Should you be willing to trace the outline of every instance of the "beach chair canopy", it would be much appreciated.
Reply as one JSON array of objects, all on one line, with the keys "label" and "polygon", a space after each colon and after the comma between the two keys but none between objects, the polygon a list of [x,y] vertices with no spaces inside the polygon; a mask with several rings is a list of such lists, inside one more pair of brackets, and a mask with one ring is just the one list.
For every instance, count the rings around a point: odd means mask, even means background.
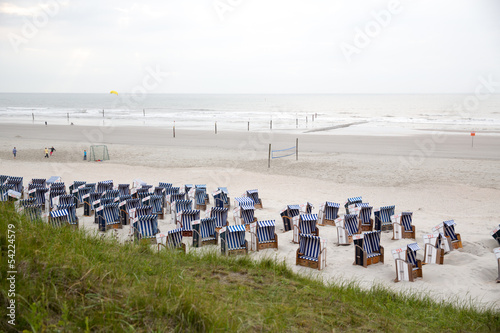
[{"label": "beach chair canopy", "polygon": [[7,185],[11,184],[14,185],[14,190],[18,192],[22,192],[23,190],[23,177],[13,177],[11,176],[7,178],[7,182],[6,183]]},{"label": "beach chair canopy", "polygon": [[152,215],[153,214],[152,210],[152,206],[148,205],[141,205],[137,207],[136,208],[136,217],[144,216],[148,215]]},{"label": "beach chair canopy", "polygon": [[126,201],[125,208],[128,213],[131,209],[136,208],[140,206],[140,200],[138,199],[127,199]]},{"label": "beach chair canopy", "polygon": [[41,185],[41,187],[46,187],[46,179],[44,178],[34,178],[30,181],[32,182],[28,185]]},{"label": "beach chair canopy", "polygon": [[299,247],[299,252],[302,254],[298,256],[301,259],[306,259],[312,261],[318,261],[320,253],[320,247],[321,239],[320,237],[307,234],[300,234]]},{"label": "beach chair canopy", "polygon": [[405,231],[412,231],[412,212],[402,212],[401,215],[401,223]]},{"label": "beach chair canopy", "polygon": [[170,194],[170,203],[172,203],[176,201],[185,200],[185,193],[176,193],[174,194]]},{"label": "beach chair canopy", "polygon": [[348,214],[344,216],[344,219],[345,227],[348,233],[348,237],[358,233],[359,231],[359,227],[358,216],[354,214]]},{"label": "beach chair canopy", "polygon": [[257,224],[257,237],[260,243],[262,243],[271,242],[275,240],[275,220],[266,220],[264,221],[258,221]]},{"label": "beach chair canopy", "polygon": [[159,187],[166,188],[170,188],[174,185],[172,183],[160,182],[159,183]]},{"label": "beach chair canopy", "polygon": [[324,206],[324,210],[325,218],[329,220],[335,220],[338,216],[338,212],[340,205],[339,203],[330,202],[326,202]]},{"label": "beach chair canopy", "polygon": [[62,183],[62,180],[60,176],[52,176],[46,181],[47,185],[51,186],[58,183]]},{"label": "beach chair canopy", "polygon": [[130,190],[129,186],[131,186],[128,184],[119,184],[118,187],[119,195],[121,196],[125,195],[129,195],[130,194]]},{"label": "beach chair canopy", "polygon": [[302,214],[301,216],[300,214],[299,225],[300,233],[303,234],[311,234],[315,232],[316,230],[316,226],[318,215],[316,214]]},{"label": "beach chair canopy", "polygon": [[31,205],[36,203],[36,198],[30,198],[26,199],[23,199],[19,200],[19,203],[20,207],[24,207],[28,205]]},{"label": "beach chair canopy", "polygon": [[73,204],[75,199],[73,195],[69,194],[64,194],[66,195],[60,195],[59,198],[59,204],[62,205],[67,204]]},{"label": "beach chair canopy", "polygon": [[182,234],[182,228],[179,228],[175,229],[168,231],[167,243],[167,247],[172,248],[176,248],[180,246],[182,242],[183,237]]},{"label": "beach chair canopy", "polygon": [[192,210],[192,200],[178,200],[176,201],[175,202],[175,211],[178,212],[183,211]]},{"label": "beach chair canopy", "polygon": [[240,207],[244,207],[246,209],[250,209],[250,207],[254,207],[254,202],[251,198],[247,197],[236,197],[235,200],[238,204]]},{"label": "beach chair canopy", "polygon": [[10,176],[4,175],[0,175],[0,185],[3,185],[9,177]]},{"label": "beach chair canopy", "polygon": [[228,205],[229,203],[228,191],[226,187],[218,187],[217,191],[213,192],[214,202],[217,208],[218,207],[224,207],[224,205]]},{"label": "beach chair canopy", "polygon": [[226,240],[227,246],[229,250],[244,249],[245,247],[245,227],[240,225],[237,225],[233,226],[227,226],[226,229]]},{"label": "beach chair canopy", "polygon": [[219,228],[225,227],[227,223],[227,220],[228,208],[212,207],[210,213],[210,217],[212,217],[216,219],[216,227]]},{"label": "beach chair canopy", "polygon": [[133,226],[137,233],[140,238],[153,238],[158,232],[157,215],[152,214],[150,215],[143,215],[138,217],[136,221],[134,221]]},{"label": "beach chair canopy", "polygon": [[151,195],[150,198],[150,204],[152,207],[152,212],[155,213],[159,213],[163,211],[163,196],[161,195]]},{"label": "beach chair canopy", "polygon": [[353,204],[362,203],[362,197],[360,196],[358,197],[354,197],[348,198],[344,206],[346,210],[347,213],[349,213],[348,208],[348,206]]},{"label": "beach chair canopy", "polygon": [[179,194],[180,192],[180,187],[166,187],[165,190],[165,194],[168,195]]}]

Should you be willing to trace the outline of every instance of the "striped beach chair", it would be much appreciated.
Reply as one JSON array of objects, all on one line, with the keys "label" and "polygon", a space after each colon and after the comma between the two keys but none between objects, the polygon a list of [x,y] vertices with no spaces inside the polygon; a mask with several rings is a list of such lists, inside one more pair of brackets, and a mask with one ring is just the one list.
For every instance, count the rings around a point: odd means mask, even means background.
[{"label": "striped beach chair", "polygon": [[192,237],[193,233],[192,228],[192,223],[200,219],[200,210],[184,210],[177,213],[177,228],[182,228],[183,232],[183,236],[188,237]]},{"label": "striped beach chair", "polygon": [[99,207],[102,194],[103,193],[97,192],[91,192],[89,193],[82,196],[82,197],[84,201],[84,216],[92,216],[94,213],[96,208]]},{"label": "striped beach chair", "polygon": [[142,215],[134,218],[132,225],[134,232],[135,239],[139,242],[143,242],[147,244],[156,243],[156,236],[159,232],[158,228],[157,215],[153,214],[148,215]]},{"label": "striped beach chair", "polygon": [[118,184],[118,189],[120,197],[121,196],[130,195],[130,184]]},{"label": "striped beach chair", "polygon": [[314,235],[302,235],[301,233],[299,241],[299,247],[296,252],[296,265],[298,265],[320,270],[326,266],[326,240]]},{"label": "striped beach chair", "polygon": [[101,192],[103,193],[110,190],[113,190],[113,181],[111,180],[107,180],[105,181],[101,181],[97,183],[97,192]]},{"label": "striped beach chair", "polygon": [[436,233],[434,234],[428,234],[423,236],[424,246],[424,259],[423,264],[444,264],[444,253],[450,250],[450,246],[444,234],[440,233]]},{"label": "striped beach chair", "polygon": [[288,205],[283,209],[281,210],[280,215],[282,218],[285,232],[291,230],[292,230],[292,221],[294,217],[300,215],[300,205]]},{"label": "striped beach chair", "polygon": [[201,189],[205,191],[205,204],[209,204],[210,202],[209,197],[209,193],[208,195],[206,184],[199,184],[195,185],[196,190],[197,189]]},{"label": "striped beach chair", "polygon": [[496,280],[497,283],[500,283],[500,247],[498,247],[493,250],[496,257],[498,268],[498,276]]},{"label": "striped beach chair", "polygon": [[302,214],[312,214],[313,208],[314,210],[314,205],[312,203],[308,202],[305,203],[298,206],[300,206],[300,210]]},{"label": "striped beach chair", "polygon": [[247,190],[245,194],[245,196],[251,198],[254,203],[254,207],[257,209],[263,209],[261,197],[260,199],[259,197],[258,190],[256,189],[252,189],[254,190]]},{"label": "striped beach chair", "polygon": [[102,210],[102,215],[103,219],[101,220],[100,227],[100,231],[106,231],[110,229],[121,229],[122,225],[120,220],[119,207],[119,203],[110,203],[97,208]]},{"label": "striped beach chair", "polygon": [[250,225],[251,243],[251,250],[258,251],[264,249],[273,248],[278,249],[278,240],[277,236],[275,232],[275,220],[266,220],[264,221],[259,221],[255,222]]},{"label": "striped beach chair", "polygon": [[453,250],[462,248],[461,236],[455,232],[455,227],[456,223],[452,220],[448,220],[443,222],[432,228],[432,233],[442,233],[445,237],[447,241],[443,241],[445,245],[445,253]]},{"label": "striped beach chair", "polygon": [[194,189],[195,193],[194,194],[195,208],[201,210],[205,211],[206,209],[206,203],[207,205],[206,198],[207,194],[206,191],[206,187],[195,187]]},{"label": "striped beach chair", "polygon": [[393,227],[393,240],[404,239],[410,238],[411,239],[415,239],[415,227],[412,223],[412,212],[402,212],[402,213],[391,216]]},{"label": "striped beach chair", "polygon": [[103,191],[102,198],[110,198],[112,199],[119,198],[120,194],[119,190],[115,190],[111,189],[113,190],[108,190],[104,192]]},{"label": "striped beach chair", "polygon": [[46,194],[47,192],[48,194],[49,188],[36,188],[35,191],[35,195],[36,203],[42,205],[42,208],[45,208],[45,204]]},{"label": "striped beach chair", "polygon": [[[64,209],[60,209],[62,210],[54,210],[50,212],[48,216],[49,220],[49,224],[50,224],[55,227],[59,227],[69,225],[67,226],[71,225],[69,221],[69,214],[68,210]],[[74,224],[71,226],[75,226]],[[77,228],[77,223],[76,226]]]},{"label": "striped beach chair", "polygon": [[59,188],[50,188],[50,190],[49,191],[45,193],[45,199],[46,207],[50,210],[52,210],[58,203],[58,197],[65,195],[66,195],[66,193],[65,189]]},{"label": "striped beach chair", "polygon": [[392,225],[391,216],[395,214],[395,205],[390,205],[392,206],[384,206],[374,209],[374,230],[379,231],[385,231],[392,230]]},{"label": "striped beach chair", "polygon": [[500,223],[499,226],[492,230],[491,234],[492,236],[498,243],[500,246]]},{"label": "striped beach chair", "polygon": [[76,228],[78,228],[79,222],[79,220],[76,213],[76,204],[74,203],[69,204],[65,203],[67,204],[60,204],[57,206],[57,210],[67,210],[68,212],[68,223]]},{"label": "striped beach chair", "polygon": [[130,210],[136,208],[140,206],[140,200],[138,199],[131,198],[120,202],[119,204],[120,214],[121,221],[122,225],[128,225],[130,222]]},{"label": "striped beach chair", "polygon": [[380,231],[372,231],[370,232],[366,232],[361,234],[353,235],[353,241],[355,249],[355,259],[354,264],[362,266],[366,268],[369,265],[379,263],[379,262],[384,263],[384,249],[380,242]]},{"label": "striped beach chair", "polygon": [[218,187],[218,189],[212,193],[213,198],[215,207],[222,208],[230,208],[230,199],[228,191],[226,187]]},{"label": "striped beach chair", "polygon": [[47,187],[47,183],[45,178],[32,178],[31,182],[27,185],[34,185],[38,187],[43,187],[43,188]]},{"label": "striped beach chair", "polygon": [[13,190],[22,194],[24,193],[23,182],[23,177],[15,177],[12,176],[8,177],[5,184],[8,185],[14,185],[14,186]]},{"label": "striped beach chair", "polygon": [[360,222],[358,218],[358,215],[354,214],[347,214],[342,217],[336,218],[335,222],[337,229],[338,245],[348,245],[353,242],[352,237],[357,234],[361,233]]},{"label": "striped beach chair", "polygon": [[248,244],[245,238],[245,227],[240,225],[233,226],[224,227],[219,231],[221,242],[221,253],[227,256],[229,255],[248,254]]},{"label": "striped beach chair", "polygon": [[162,246],[168,249],[175,249],[182,250],[185,254],[186,250],[186,245],[182,242],[183,238],[182,233],[182,228],[177,228],[179,229],[174,229],[167,232],[167,234],[160,233],[156,234],[156,238],[159,251],[161,246]]},{"label": "striped beach chair", "polygon": [[293,243],[299,243],[300,239],[300,235],[312,235],[319,236],[319,231],[316,225],[317,225],[318,215],[316,214],[300,214],[302,215],[295,216],[292,221],[293,225]]},{"label": "striped beach chair", "polygon": [[46,182],[48,187],[53,187],[51,186],[56,185],[60,183],[64,184],[61,177],[59,176],[50,176],[52,177],[48,178]]},{"label": "striped beach chair", "polygon": [[323,226],[326,225],[330,225],[335,226],[335,221],[338,217],[338,212],[340,205],[339,203],[331,202],[327,201],[320,205],[320,207],[318,215],[318,224]]},{"label": "striped beach chair", "polygon": [[216,230],[218,230],[229,225],[227,217],[229,208],[212,207],[210,211],[210,213],[209,217],[214,218],[215,218],[216,222]]},{"label": "striped beach chair", "polygon": [[421,260],[417,260],[416,253],[420,248],[417,243],[411,243],[405,247],[393,250],[392,253],[395,260],[396,271],[396,275],[395,282],[403,281],[407,281],[414,282],[418,278],[423,278],[422,269],[422,264]]},{"label": "striped beach chair", "polygon": [[42,216],[42,206],[43,205],[34,203],[32,204],[25,204],[23,207],[23,212],[29,219],[31,221],[41,220]]},{"label": "striped beach chair", "polygon": [[159,182],[159,183],[158,187],[167,188],[173,187],[173,184],[171,183],[163,182]]},{"label": "striped beach chair", "polygon": [[8,191],[14,189],[14,185],[12,184],[8,184],[10,185],[3,184],[5,185],[0,185],[0,201],[8,201]]},{"label": "striped beach chair", "polygon": [[233,217],[235,224],[240,225],[244,225],[249,231],[250,223],[254,222],[257,220],[254,216],[254,212],[255,208],[254,203],[252,199],[247,197],[239,197],[235,198],[237,204],[233,210]]},{"label": "striped beach chair", "polygon": [[193,204],[192,200],[177,200],[173,202],[171,215],[172,221],[175,225],[177,222],[177,214],[181,211],[188,210],[192,210],[193,208]]},{"label": "striped beach chair", "polygon": [[0,175],[0,185],[4,185],[9,177],[8,175]]},{"label": "striped beach chair", "polygon": [[186,200],[186,196],[185,193],[181,192],[179,187],[172,187],[168,188],[165,188],[165,196],[166,209],[168,213],[172,213],[172,211],[173,203],[178,200]]},{"label": "striped beach chair", "polygon": [[154,214],[158,215],[158,219],[164,219],[163,199],[163,195],[149,195],[149,196],[143,199],[142,200],[143,205],[148,205],[152,206],[152,214]]},{"label": "striped beach chair", "polygon": [[357,203],[362,203],[362,197],[360,196],[358,197],[354,197],[348,198],[344,206],[346,211],[346,214],[351,214],[349,210],[349,206],[355,205],[353,206],[355,207]]},{"label": "striped beach chair", "polygon": [[63,194],[65,195],[60,195],[57,199],[58,203],[56,204],[60,205],[75,204],[76,204],[76,201],[74,196],[70,194]]},{"label": "striped beach chair", "polygon": [[77,206],[80,204],[79,197],[79,191],[80,185],[82,188],[85,187],[86,181],[74,181],[69,187],[69,193],[73,195],[75,198]]},{"label": "striped beach chair", "polygon": [[206,218],[192,222],[193,236],[193,247],[200,247],[206,245],[217,245],[218,243],[219,234],[216,230],[216,218]]}]

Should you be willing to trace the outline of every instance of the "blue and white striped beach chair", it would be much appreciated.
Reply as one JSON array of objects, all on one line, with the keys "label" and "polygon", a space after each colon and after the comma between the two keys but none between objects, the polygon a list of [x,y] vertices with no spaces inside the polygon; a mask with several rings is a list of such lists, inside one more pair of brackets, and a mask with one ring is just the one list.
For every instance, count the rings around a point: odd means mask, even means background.
[{"label": "blue and white striped beach chair", "polygon": [[119,209],[119,203],[110,203],[97,208],[102,210],[102,219],[99,225],[101,231],[105,231],[111,229],[121,229],[122,225],[120,220]]},{"label": "blue and white striped beach chair", "polygon": [[371,215],[373,207],[371,206],[367,203],[361,203],[356,205],[359,210],[358,216],[361,223],[360,222],[360,227],[362,232],[367,231],[372,231],[373,229],[373,220],[371,217]]},{"label": "blue and white striped beach chair", "polygon": [[355,249],[355,259],[354,264],[362,266],[366,268],[369,265],[381,262],[384,263],[384,249],[380,242],[380,231],[372,231],[370,232],[366,232],[362,234],[358,234],[353,236],[353,240]]},{"label": "blue and white striped beach chair", "polygon": [[82,187],[83,189],[84,185],[85,187],[86,181],[74,181],[69,187],[69,193],[73,195],[77,201],[77,206],[79,202],[78,200],[79,198],[78,196],[79,188]]},{"label": "blue and white striped beach chair", "polygon": [[0,175],[0,185],[4,185],[9,177],[8,175]]},{"label": "blue and white striped beach chair", "polygon": [[245,197],[238,197],[234,200],[238,203],[233,210],[233,218],[236,225],[243,225],[249,229],[249,225],[257,220],[254,215],[255,205],[254,207],[254,202],[251,198]]},{"label": "blue and white striped beach chair", "polygon": [[291,230],[292,230],[292,221],[294,217],[300,215],[300,205],[288,205],[283,209],[281,210],[280,215],[282,217],[284,228],[284,232]]},{"label": "blue and white striped beach chair", "polygon": [[358,217],[358,215],[354,214],[347,214],[342,217],[338,218],[335,222],[337,227],[338,245],[348,245],[353,242],[352,238],[354,235],[361,233],[360,224]]},{"label": "blue and white striped beach chair", "polygon": [[200,219],[200,210],[185,210],[177,213],[177,228],[182,228],[183,232],[183,236],[188,237],[192,237],[193,232],[192,229],[192,223],[195,221]]},{"label": "blue and white striped beach chair", "polygon": [[314,210],[314,205],[312,203],[308,202],[305,203],[300,205],[300,210],[302,214],[312,214],[313,208]]},{"label": "blue and white striped beach chair", "polygon": [[136,208],[140,206],[140,202],[139,199],[135,199],[130,196],[129,194],[130,198],[124,200],[119,203],[120,215],[120,217],[122,225],[128,225],[130,222],[130,210]]},{"label": "blue and white striped beach chair", "polygon": [[216,228],[217,230],[221,228],[225,227],[229,225],[227,217],[228,215],[228,208],[212,207],[210,211],[210,216],[208,217],[212,217],[215,218],[216,222]]},{"label": "blue and white striped beach chair", "polygon": [[43,205],[34,203],[32,204],[27,204],[23,206],[23,212],[30,220],[31,221],[41,220],[42,216],[42,206]]},{"label": "blue and white striped beach chair", "polygon": [[37,188],[35,192],[35,195],[36,203],[42,205],[42,208],[45,208],[45,204],[46,194],[47,193],[49,192],[49,188]]},{"label": "blue and white striped beach chair", "polygon": [[60,195],[58,198],[58,205],[76,204],[76,201],[74,196],[70,194],[63,194],[65,195]]},{"label": "blue and white striped beach chair", "polygon": [[159,195],[149,195],[149,196],[143,199],[142,200],[143,205],[148,205],[152,206],[152,214],[154,214],[158,215],[159,220],[164,218],[163,200],[163,196]]},{"label": "blue and white striped beach chair", "polygon": [[72,225],[76,228],[78,228],[79,222],[79,220],[76,213],[76,206],[75,202],[70,204],[60,204],[57,206],[57,210],[67,210],[68,212],[68,223]]},{"label": "blue and white striped beach chair", "polygon": [[29,185],[36,185],[38,187],[47,187],[47,183],[45,178],[32,178],[31,183],[30,181]]},{"label": "blue and white striped beach chair", "polygon": [[385,231],[392,230],[392,225],[391,216],[395,214],[395,205],[390,205],[392,206],[384,206],[374,209],[374,230],[379,231]]},{"label": "blue and white striped beach chair", "polygon": [[454,220],[447,220],[449,221],[445,221],[439,225],[438,226],[443,232],[445,236],[449,241],[451,245],[452,249],[458,249],[463,248],[460,234],[456,233],[455,230],[455,226],[456,224]]},{"label": "blue and white striped beach chair", "polygon": [[228,191],[226,187],[218,187],[218,189],[212,193],[212,195],[214,199],[214,203],[215,207],[224,208],[229,208],[230,206],[230,199]]},{"label": "blue and white striped beach chair", "polygon": [[45,200],[46,206],[48,205],[49,210],[52,210],[57,203],[55,202],[59,199],[54,199],[61,196],[66,195],[66,193],[65,189],[56,188],[58,189],[49,188],[51,189],[47,192],[46,191],[46,196]]},{"label": "blue and white striped beach chair", "polygon": [[396,271],[396,275],[395,282],[403,281],[407,281],[414,282],[418,278],[423,278],[422,269],[422,264],[421,260],[417,260],[416,253],[420,248],[417,243],[411,243],[405,247],[393,250],[392,253],[395,260]]},{"label": "blue and white striped beach chair", "polygon": [[5,185],[0,185],[0,201],[8,201],[8,191],[14,189],[14,185],[12,184],[7,185],[3,184]]},{"label": "blue and white striped beach chair", "polygon": [[254,203],[254,207],[257,209],[262,209],[263,207],[261,198],[259,198],[258,190],[256,189],[252,189],[254,190],[247,190],[245,194],[247,197],[251,198]]},{"label": "blue and white striped beach chair", "polygon": [[24,193],[23,182],[23,177],[15,177],[12,176],[8,177],[5,184],[8,185],[14,185],[14,186],[13,190],[22,194]]},{"label": "blue and white striped beach chair", "polygon": [[318,216],[317,214],[300,214],[302,215],[295,216],[292,221],[293,225],[293,243],[299,243],[300,237],[301,234],[306,235],[312,235],[319,236],[319,231],[316,225],[317,224]]},{"label": "blue and white striped beach chair", "polygon": [[251,243],[251,250],[258,251],[262,249],[273,248],[278,249],[278,240],[277,236],[275,232],[275,220],[266,220],[264,221],[259,221],[255,222],[250,225]]},{"label": "blue and white striped beach chair", "polygon": [[64,182],[62,182],[62,178],[59,176],[51,176],[51,177],[47,179],[46,183],[49,188],[53,186],[53,185],[62,184],[64,185]]},{"label": "blue and white striped beach chair", "polygon": [[348,198],[344,206],[346,211],[346,214],[352,214],[349,210],[349,206],[355,205],[359,203],[362,203],[362,197],[360,196],[358,197],[354,197]]},{"label": "blue and white striped beach chair", "polygon": [[193,247],[200,247],[206,245],[211,245],[209,244],[217,245],[218,243],[219,234],[217,232],[215,226],[216,226],[216,222],[215,218],[206,218],[192,223],[193,235]]},{"label": "blue and white striped beach chair", "polygon": [[59,227],[67,225],[70,225],[69,218],[69,213],[66,209],[63,209],[59,210],[54,210],[49,213],[49,224],[50,224],[55,227]]},{"label": "blue and white striped beach chair", "polygon": [[318,215],[318,224],[321,225],[330,225],[335,226],[335,221],[338,217],[338,212],[340,205],[339,203],[331,202],[326,202],[320,205],[320,207]]},{"label": "blue and white striped beach chair", "polygon": [[173,187],[169,188],[165,188],[166,200],[165,198],[166,205],[166,209],[168,213],[172,213],[173,207],[174,202],[178,200],[183,200],[187,199],[185,193],[183,193],[179,192],[179,187]]},{"label": "blue and white striped beach chair", "polygon": [[121,196],[130,195],[130,184],[119,184],[118,187],[119,195]]},{"label": "blue and white striped beach chair", "polygon": [[248,254],[248,245],[245,239],[245,227],[240,225],[236,225],[234,226],[228,226],[220,229],[221,249],[222,254],[227,255]]},{"label": "blue and white striped beach chair", "polygon": [[492,236],[498,243],[500,246],[500,223],[499,226],[492,230],[491,234]]},{"label": "blue and white striped beach chair", "polygon": [[135,239],[140,242],[151,243],[156,243],[156,236],[159,232],[158,228],[157,215],[153,214],[149,215],[144,215],[136,217],[133,221],[132,225],[134,232]]},{"label": "blue and white striped beach chair", "polygon": [[169,188],[173,186],[173,184],[171,183],[163,182],[159,182],[159,183],[158,187],[167,188]]},{"label": "blue and white striped beach chair", "polygon": [[308,267],[320,270],[326,266],[326,240],[314,235],[302,235],[301,233],[299,241],[299,247],[296,252],[296,265]]},{"label": "blue and white striped beach chair", "polygon": [[181,211],[188,210],[192,210],[193,208],[193,204],[192,200],[177,200],[173,202],[172,206],[171,215],[172,221],[175,225],[177,222],[177,214]]},{"label": "blue and white striped beach chair", "polygon": [[393,222],[393,238],[394,240],[410,238],[411,239],[415,239],[415,227],[412,223],[412,212],[402,212],[401,214],[397,214],[392,216],[391,218]]},{"label": "blue and white striped beach chair", "polygon": [[97,192],[101,192],[103,193],[110,190],[113,190],[113,181],[111,180],[107,180],[105,181],[101,181],[97,183]]},{"label": "blue and white striped beach chair", "polygon": [[160,233],[156,234],[157,243],[158,247],[158,251],[160,248],[160,246],[162,246],[169,249],[175,249],[182,250],[185,254],[186,250],[186,245],[182,242],[183,238],[182,234],[182,230],[183,229],[179,228],[177,229],[169,230],[167,234]]},{"label": "blue and white striped beach chair", "polygon": [[201,210],[206,210],[206,195],[207,197],[206,188],[204,187],[195,187],[194,199],[195,201],[195,208]]},{"label": "blue and white striped beach chair", "polygon": [[443,234],[438,232],[438,233],[423,235],[424,247],[424,264],[444,264],[444,253],[450,250],[450,245],[448,244],[448,240]]}]

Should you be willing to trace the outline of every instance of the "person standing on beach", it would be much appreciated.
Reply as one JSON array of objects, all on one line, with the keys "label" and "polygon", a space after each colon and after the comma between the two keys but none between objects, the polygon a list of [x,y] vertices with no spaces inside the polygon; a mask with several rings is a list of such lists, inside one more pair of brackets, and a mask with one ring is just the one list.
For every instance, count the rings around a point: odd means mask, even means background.
[{"label": "person standing on beach", "polygon": [[51,157],[53,153],[56,149],[52,146],[50,149],[50,155]]},{"label": "person standing on beach", "polygon": [[84,151],[83,160],[86,160],[87,158],[87,153],[85,149]]},{"label": "person standing on beach", "polygon": [[15,160],[16,158],[17,151],[16,147],[14,147],[12,152],[14,157]]},{"label": "person standing on beach", "polygon": [[49,151],[45,146],[45,158],[49,158]]}]

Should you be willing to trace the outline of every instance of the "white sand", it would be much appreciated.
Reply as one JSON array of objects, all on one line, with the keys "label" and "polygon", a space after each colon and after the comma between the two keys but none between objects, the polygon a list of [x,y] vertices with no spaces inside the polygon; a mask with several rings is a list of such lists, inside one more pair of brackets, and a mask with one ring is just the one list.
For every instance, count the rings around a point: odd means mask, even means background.
[{"label": "white sand", "polygon": [[[0,174],[23,176],[25,185],[33,178],[47,178],[54,175],[61,176],[68,187],[75,180],[94,182],[111,179],[116,183],[131,183],[136,177],[156,186],[160,182],[172,182],[176,186],[187,184],[206,184],[209,192],[220,186],[227,186],[232,199],[248,189],[258,188],[265,209],[255,211],[257,219],[276,219],[280,250],[266,250],[249,254],[253,257],[265,256],[283,259],[296,271],[321,277],[326,281],[356,281],[365,288],[379,283],[396,291],[423,292],[451,302],[470,301],[477,306],[490,305],[500,309],[500,284],[496,284],[497,264],[492,249],[499,246],[489,233],[499,223],[500,175],[500,135],[476,136],[472,150],[468,135],[458,133],[439,136],[423,131],[418,135],[364,136],[354,135],[344,136],[315,133],[308,134],[280,132],[267,133],[225,132],[213,133],[178,129],[174,140],[171,128],[99,128],[72,126],[52,126],[0,124]],[[444,265],[426,265],[423,269],[423,279],[413,282],[394,283],[395,267],[390,251],[415,240],[391,241],[392,233],[382,233],[382,244],[385,249],[385,263],[372,265],[367,268],[352,265],[354,258],[354,246],[337,246],[337,229],[331,226],[319,227],[320,236],[327,239],[327,267],[321,271],[295,266],[295,252],[299,245],[291,243],[292,232],[282,233],[283,224],[278,212],[286,205],[313,202],[316,213],[320,204],[326,200],[344,204],[347,197],[363,196],[363,200],[376,207],[394,204],[397,212],[412,211],[419,245],[423,248],[422,235],[430,233],[433,226],[445,220],[454,219],[463,242],[463,249],[446,254]],[[112,160],[104,162],[82,162],[83,150],[96,141],[107,143]],[[267,168],[268,143],[273,142],[273,150],[293,146],[299,137],[299,162],[292,157],[272,161],[271,169]],[[168,215],[159,223],[162,232],[175,228]],[[49,160],[43,158],[43,149],[53,145],[57,150]],[[97,229],[90,218],[80,218],[86,228]],[[119,234],[125,240],[129,230],[127,225]],[[13,160],[11,151],[15,145],[18,151],[17,159]],[[184,242],[190,244],[191,238],[185,238]]]}]

